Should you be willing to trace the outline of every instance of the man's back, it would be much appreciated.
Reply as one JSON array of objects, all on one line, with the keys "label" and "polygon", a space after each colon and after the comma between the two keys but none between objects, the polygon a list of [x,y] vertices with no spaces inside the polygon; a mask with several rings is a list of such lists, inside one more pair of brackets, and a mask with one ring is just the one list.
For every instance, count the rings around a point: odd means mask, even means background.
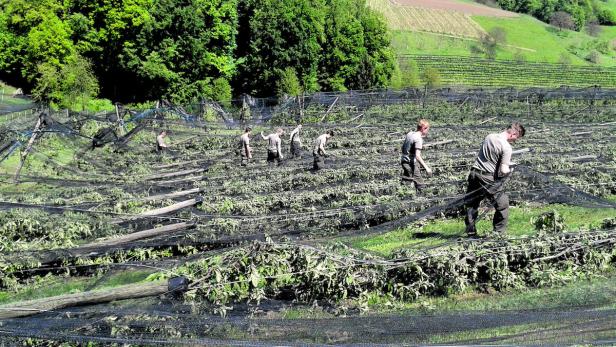
[{"label": "man's back", "polygon": [[268,141],[268,150],[273,151],[277,151],[278,149],[278,145],[280,144],[281,140],[278,134],[277,133],[273,133],[269,135],[264,138]]},{"label": "man's back", "polygon": [[484,172],[493,173],[497,173],[504,160],[508,160],[505,164],[509,165],[509,160],[511,156],[512,148],[505,138],[500,134],[490,134],[485,138],[477,155],[473,168]]},{"label": "man's back", "polygon": [[326,144],[327,138],[327,134],[322,134],[316,139],[315,144],[313,149],[313,153],[319,153],[319,149]]},{"label": "man's back", "polygon": [[419,131],[414,131],[416,132],[411,132],[407,133],[406,137],[401,149],[402,154],[400,159],[404,162],[413,162],[415,159],[416,151],[417,149],[421,150],[423,146],[423,139]]}]

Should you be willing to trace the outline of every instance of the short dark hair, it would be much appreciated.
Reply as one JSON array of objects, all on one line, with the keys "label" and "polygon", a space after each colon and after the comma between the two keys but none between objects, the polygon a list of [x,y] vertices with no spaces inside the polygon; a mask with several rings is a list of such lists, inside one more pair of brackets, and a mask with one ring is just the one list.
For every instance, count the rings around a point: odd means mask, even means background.
[{"label": "short dark hair", "polygon": [[525,134],[525,129],[523,125],[518,122],[515,122],[511,124],[507,129],[508,132],[513,132],[517,133],[519,138],[523,137]]},{"label": "short dark hair", "polygon": [[328,134],[331,136],[334,136],[334,130],[328,130],[327,133]]},{"label": "short dark hair", "polygon": [[245,128],[245,132],[249,132],[253,130],[251,129],[253,128],[247,127]]}]

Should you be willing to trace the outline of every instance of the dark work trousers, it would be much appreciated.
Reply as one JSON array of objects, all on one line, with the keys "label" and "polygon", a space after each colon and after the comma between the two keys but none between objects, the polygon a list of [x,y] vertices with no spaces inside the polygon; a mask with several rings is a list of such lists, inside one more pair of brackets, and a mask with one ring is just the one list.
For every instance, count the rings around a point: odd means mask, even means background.
[{"label": "dark work trousers", "polygon": [[158,154],[162,154],[166,152],[166,147],[163,147],[158,144],[158,141],[156,144],[156,151]]},{"label": "dark work trousers", "polygon": [[313,167],[314,170],[320,170],[324,168],[325,168],[325,161],[324,159],[325,157],[319,153],[315,153],[317,152],[313,153],[314,160]]},{"label": "dark work trousers", "polygon": [[402,161],[401,163],[403,171],[403,175],[402,179],[408,181],[412,181],[414,184],[417,191],[421,192],[425,186],[423,179],[421,175],[419,167],[416,162],[410,162]]},{"label": "dark work trousers", "polygon": [[290,148],[291,158],[301,158],[301,143],[297,141],[292,141],[290,145]]},{"label": "dark work trousers", "polygon": [[245,151],[243,149],[240,154],[241,154],[241,166],[247,166],[249,160],[247,155]]},{"label": "dark work trousers", "polygon": [[468,177],[468,186],[464,201],[466,212],[465,221],[467,234],[472,235],[476,235],[476,228],[475,224],[477,221],[479,205],[483,199],[487,198],[490,204],[494,205],[495,211],[493,222],[493,227],[495,232],[502,233],[506,231],[508,216],[509,201],[508,196],[504,191],[505,178],[494,179],[494,173],[480,172],[472,169]]},{"label": "dark work trousers", "polygon": [[279,165],[280,165],[281,161],[278,151],[274,151],[268,150],[267,161],[269,165],[276,163]]}]

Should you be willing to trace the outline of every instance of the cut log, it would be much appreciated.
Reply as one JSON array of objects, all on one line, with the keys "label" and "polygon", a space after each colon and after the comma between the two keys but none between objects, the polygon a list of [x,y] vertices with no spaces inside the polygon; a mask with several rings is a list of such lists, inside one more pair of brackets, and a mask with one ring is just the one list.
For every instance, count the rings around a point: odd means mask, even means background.
[{"label": "cut log", "polygon": [[336,97],[336,98],[333,102],[329,107],[325,114],[324,115],[321,119],[320,122],[323,122],[324,120],[331,111],[336,103],[338,102],[339,98],[340,97]]},{"label": "cut log", "polygon": [[155,281],[157,282],[141,283],[121,286],[114,288],[101,290],[89,291],[81,293],[69,294],[39,299],[20,302],[0,306],[0,319],[8,319],[29,316],[49,311],[75,306],[108,302],[119,300],[140,298],[145,297],[160,295],[168,292],[168,281]]},{"label": "cut log", "polygon": [[203,172],[207,170],[206,168],[198,168],[196,169],[191,169],[174,172],[169,173],[157,174],[152,175],[144,177],[144,180],[152,180],[162,178],[168,178],[180,176],[184,176],[190,174]]},{"label": "cut log", "polygon": [[42,114],[38,116],[38,120],[35,126],[30,139],[28,142],[26,147],[21,156],[19,165],[15,173],[14,180],[17,183],[19,180],[20,173],[24,165],[26,159],[33,145],[36,138],[39,134],[39,131],[42,124]]},{"label": "cut log", "polygon": [[206,161],[206,159],[197,159],[199,160],[195,160],[179,162],[167,164],[156,166],[152,167],[155,169],[160,169],[169,168],[177,166],[184,166],[188,164],[194,164]]},{"label": "cut log", "polygon": [[41,264],[38,267],[83,257],[90,258],[105,254],[118,249],[131,249],[129,243],[147,238],[156,237],[192,227],[193,223],[183,222],[137,232],[110,239],[98,241],[70,249],[58,249],[45,251],[25,252],[18,252],[1,258],[0,261],[6,264],[24,264],[24,258],[28,262]]},{"label": "cut log", "polygon": [[190,176],[192,177],[188,177],[180,179],[165,181],[159,181],[151,182],[150,184],[158,186],[171,186],[180,183],[195,182],[204,180],[204,176]]},{"label": "cut log", "polygon": [[574,162],[581,161],[590,160],[594,160],[598,158],[598,156],[596,155],[583,155],[585,156],[581,156],[570,159],[570,161]]},{"label": "cut log", "polygon": [[110,222],[113,224],[117,224],[127,220],[131,220],[136,219],[147,217],[158,216],[174,212],[181,209],[199,204],[203,201],[203,197],[199,196],[189,200],[184,201],[162,208],[147,211],[140,214],[130,216],[125,218],[121,218],[115,219]]},{"label": "cut log", "polygon": [[203,191],[203,189],[201,188],[196,188],[188,190],[170,193],[157,195],[154,195],[136,200],[140,201],[151,201],[167,199],[171,199],[188,195],[199,193]]},{"label": "cut log", "polygon": [[146,238],[155,237],[166,234],[170,232],[186,229],[194,225],[193,223],[181,222],[183,223],[178,223],[141,231],[106,240],[99,241],[84,245],[69,251],[79,253],[91,253],[92,249],[103,247],[115,246],[138,240]]},{"label": "cut log", "polygon": [[590,131],[586,131],[584,132],[580,132],[572,133],[571,136],[577,136],[590,135],[594,132]]}]

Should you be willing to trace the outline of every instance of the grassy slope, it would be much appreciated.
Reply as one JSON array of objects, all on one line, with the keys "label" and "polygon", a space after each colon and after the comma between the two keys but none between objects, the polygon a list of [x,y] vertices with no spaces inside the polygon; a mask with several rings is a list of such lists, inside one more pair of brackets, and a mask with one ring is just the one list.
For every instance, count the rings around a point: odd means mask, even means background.
[{"label": "grassy slope", "polygon": [[[487,31],[497,26],[503,28],[507,34],[507,45],[499,47],[497,59],[513,59],[517,57],[522,57],[529,62],[543,62],[558,63],[562,55],[569,57],[573,65],[590,65],[584,58],[593,48],[593,42],[600,40],[610,40],[616,38],[616,27],[603,27],[603,31],[598,38],[590,36],[585,33],[565,30],[559,31],[544,23],[530,16],[522,15],[517,18],[501,18],[477,16],[471,18]],[[421,32],[401,31],[393,31],[392,40],[393,46],[398,54],[452,55],[471,56],[471,46],[477,45],[477,41],[466,38],[457,38],[445,35]],[[609,55],[602,55],[600,66],[616,66],[616,50]],[[611,0],[607,5],[616,8],[616,0]],[[575,48],[575,55],[571,52],[568,48]]]}]

